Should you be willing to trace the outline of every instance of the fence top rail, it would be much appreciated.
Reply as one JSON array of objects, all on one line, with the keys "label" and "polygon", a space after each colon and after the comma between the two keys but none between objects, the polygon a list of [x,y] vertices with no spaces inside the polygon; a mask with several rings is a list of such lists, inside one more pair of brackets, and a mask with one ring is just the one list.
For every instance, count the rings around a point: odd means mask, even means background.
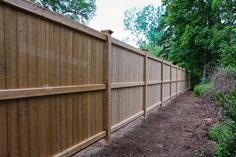
[{"label": "fence top rail", "polygon": [[148,54],[148,58],[153,60],[156,61],[160,62],[161,63],[163,59],[153,56],[152,56]]},{"label": "fence top rail", "polygon": [[[145,56],[146,51],[145,53],[144,51],[134,47],[119,40],[112,37],[111,40],[112,44],[117,46],[120,47],[121,47],[132,52],[142,56]],[[170,66],[174,67],[179,70],[185,71],[185,70],[177,65],[175,65],[170,62],[160,58],[153,56],[149,54],[148,55],[147,57],[150,59],[154,60],[158,62],[162,62],[167,65]]]},{"label": "fence top rail", "polygon": [[102,33],[98,31],[88,27],[84,25],[69,19],[69,18],[62,16],[47,9],[45,9],[29,1],[23,0],[1,0],[0,3],[1,4],[3,4],[14,7],[15,8],[24,12],[26,12],[35,16],[37,16],[41,18],[46,19],[53,22],[75,30],[89,35],[97,38],[102,40],[106,40],[106,36]]},{"label": "fence top rail", "polygon": [[140,55],[145,56],[145,52],[139,49],[125,43],[117,39],[113,38],[111,38],[112,45],[113,43],[115,45],[126,49]]}]

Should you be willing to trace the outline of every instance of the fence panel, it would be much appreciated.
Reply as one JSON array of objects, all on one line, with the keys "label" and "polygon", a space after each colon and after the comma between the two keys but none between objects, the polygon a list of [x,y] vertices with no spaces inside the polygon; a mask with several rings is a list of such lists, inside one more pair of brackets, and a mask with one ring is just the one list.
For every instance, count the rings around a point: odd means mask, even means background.
[{"label": "fence panel", "polygon": [[100,39],[69,28],[51,21],[32,15],[12,7],[0,3],[1,21],[1,33],[0,38],[1,48],[0,52],[1,60],[1,79],[0,83],[1,90],[0,103],[1,121],[0,156],[7,156],[7,149],[10,156],[49,156],[54,155],[63,151],[94,136],[99,135],[105,136],[105,132],[103,124],[103,98],[105,87],[103,75],[104,63],[103,61],[105,40]]},{"label": "fence panel", "polygon": [[175,96],[177,93],[177,68],[174,66],[172,66],[172,81],[171,92],[171,96]]},{"label": "fence panel", "polygon": [[23,157],[36,156],[69,156],[105,137],[109,144],[111,133],[141,116],[146,116],[147,112],[189,88],[190,76],[188,72],[161,59],[149,55],[145,52],[135,48],[113,38],[108,34],[101,33],[85,26],[71,21],[66,18],[40,8],[26,1],[2,0],[0,4],[0,127],[0,156],[18,156]]},{"label": "fence panel", "polygon": [[166,100],[170,99],[170,92],[171,88],[170,90],[171,84],[171,65],[167,63],[164,63],[163,66],[163,101],[167,101]]},{"label": "fence panel", "polygon": [[148,64],[147,68],[148,74],[147,82],[148,86],[147,97],[147,105],[148,111],[153,108],[161,104],[161,84],[162,78],[161,73],[162,69],[162,60],[149,56],[148,57]]},{"label": "fence panel", "polygon": [[144,65],[144,55],[140,54],[135,51],[128,49],[125,44],[113,39],[112,46],[112,56],[111,54],[112,68],[112,131],[116,130],[125,124],[126,124],[129,119],[143,111],[143,87],[144,83],[143,79],[144,71],[143,69]]}]

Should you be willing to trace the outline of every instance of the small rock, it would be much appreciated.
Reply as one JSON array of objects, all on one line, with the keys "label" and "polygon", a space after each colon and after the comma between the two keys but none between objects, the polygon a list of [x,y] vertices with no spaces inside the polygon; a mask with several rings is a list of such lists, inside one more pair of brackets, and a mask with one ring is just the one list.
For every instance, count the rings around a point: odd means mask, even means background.
[{"label": "small rock", "polygon": [[192,147],[188,145],[185,145],[184,148],[186,149],[190,149]]},{"label": "small rock", "polygon": [[206,125],[211,126],[214,122],[214,120],[210,118],[206,118],[202,120],[204,121]]}]

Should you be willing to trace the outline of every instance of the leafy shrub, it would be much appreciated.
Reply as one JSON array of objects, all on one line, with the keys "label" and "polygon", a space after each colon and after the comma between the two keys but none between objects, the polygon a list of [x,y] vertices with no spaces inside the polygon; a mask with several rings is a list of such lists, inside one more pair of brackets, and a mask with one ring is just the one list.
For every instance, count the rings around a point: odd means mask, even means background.
[{"label": "leafy shrub", "polygon": [[223,110],[224,116],[224,120],[222,124],[218,124],[213,127],[210,132],[210,135],[213,140],[216,141],[217,145],[215,152],[218,157],[236,157],[236,88],[227,96],[225,96],[221,93],[216,93],[216,97]]},{"label": "leafy shrub", "polygon": [[225,124],[218,124],[211,128],[210,135],[213,140],[217,142],[217,145],[215,151],[216,156],[221,157],[235,157],[236,155],[236,131],[234,127],[231,126],[235,126],[235,122],[231,120],[228,120],[223,123]]},{"label": "leafy shrub", "polygon": [[213,88],[214,87],[214,83],[211,83],[207,84],[202,84],[196,85],[194,89],[194,93],[196,96],[200,96],[200,95],[209,93]]},{"label": "leafy shrub", "polygon": [[225,96],[221,93],[216,93],[216,97],[224,112],[224,115],[226,119],[231,119],[236,122],[236,87],[231,93],[230,95],[226,96]]}]

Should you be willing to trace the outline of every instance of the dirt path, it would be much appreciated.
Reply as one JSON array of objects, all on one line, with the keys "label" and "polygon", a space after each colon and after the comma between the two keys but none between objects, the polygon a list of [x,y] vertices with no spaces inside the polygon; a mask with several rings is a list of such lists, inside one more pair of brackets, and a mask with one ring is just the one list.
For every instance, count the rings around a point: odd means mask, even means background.
[{"label": "dirt path", "polygon": [[76,157],[86,157],[90,156],[99,157],[195,157],[202,157],[206,156],[209,157],[213,156],[214,144],[207,139],[207,132],[212,122],[207,119],[208,115],[204,107],[198,104],[195,98],[193,97],[191,92],[186,92],[186,93],[173,100],[170,104],[164,106],[160,109],[155,109],[149,113],[147,120],[141,118],[126,126],[112,134],[112,144],[109,146],[104,145],[100,142],[94,144],[79,153],[74,156]]}]

